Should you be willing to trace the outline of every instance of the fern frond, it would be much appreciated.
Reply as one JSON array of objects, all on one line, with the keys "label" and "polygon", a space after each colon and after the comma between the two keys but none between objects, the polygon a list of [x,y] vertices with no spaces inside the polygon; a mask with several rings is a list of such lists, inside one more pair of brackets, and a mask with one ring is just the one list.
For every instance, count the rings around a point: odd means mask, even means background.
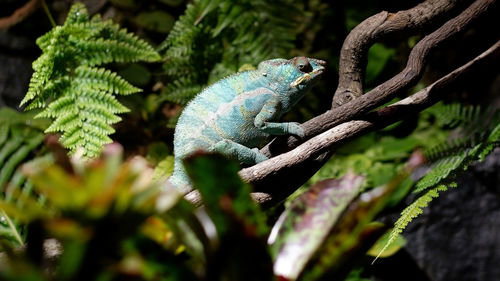
[{"label": "fern frond", "polygon": [[443,122],[441,123],[450,126],[459,126],[458,131],[462,133],[459,137],[445,143],[440,144],[426,152],[427,159],[433,162],[429,170],[417,183],[414,190],[415,193],[426,192],[402,211],[400,218],[397,221],[388,241],[381,252],[385,250],[407,226],[409,222],[422,213],[422,209],[426,207],[431,200],[439,196],[439,192],[446,191],[450,187],[456,187],[454,180],[458,173],[465,170],[477,161],[483,160],[494,148],[500,145],[500,111],[492,112],[488,111],[482,112],[479,107],[467,107],[457,104],[449,106],[441,107],[433,109],[436,116],[440,116],[439,112],[443,111],[445,118],[454,119],[449,122]]},{"label": "fern frond", "polygon": [[464,169],[473,161],[474,157],[482,146],[479,144],[470,149],[465,150],[460,152],[455,155],[451,155],[445,158],[441,159],[432,165],[430,171],[421,179],[417,183],[414,192],[416,193],[420,192],[444,182],[448,181],[453,178],[460,169]]},{"label": "fern frond", "polygon": [[[8,162],[16,162],[20,160],[20,162],[16,164],[18,167],[12,176],[8,181],[8,183],[2,194],[2,198],[0,202],[5,203],[11,203],[20,209],[24,207],[26,203],[32,203],[41,206],[43,205],[43,196],[38,194],[38,202],[32,201],[27,201],[26,198],[32,196],[33,185],[23,174],[19,168],[21,160],[24,164],[29,163],[52,162],[52,158],[50,154],[35,158],[27,162],[19,156],[25,153],[17,153],[16,151],[17,157],[10,158]],[[24,225],[11,217],[2,209],[0,212],[0,237],[3,241],[2,246],[18,247],[24,245],[26,233],[24,230]],[[3,176],[6,175],[4,167],[0,171]],[[33,144],[37,141],[32,140]],[[44,136],[41,133],[40,136]]]},{"label": "fern frond", "polygon": [[89,16],[85,7],[83,4],[76,4],[72,6],[70,11],[65,22],[65,25],[68,25],[80,23],[84,23],[89,21]]},{"label": "fern frond", "polygon": [[113,95],[127,95],[141,91],[115,73],[95,66],[112,62],[158,61],[161,57],[148,43],[110,21],[102,21],[98,15],[90,19],[83,4],[75,4],[71,9],[64,24],[56,27],[44,35],[37,39],[37,45],[42,49],[43,53],[33,64],[34,73],[31,80],[28,92],[20,105],[28,104],[27,109],[41,108],[45,109],[38,114],[37,118],[47,117],[53,119],[53,123],[47,128],[46,132],[62,132],[61,143],[73,152],[77,147],[82,146],[84,150],[84,156],[91,157],[97,156],[103,145],[112,141],[108,136],[114,132],[111,125],[122,120],[116,114],[130,111],[126,107],[119,103]]},{"label": "fern frond", "polygon": [[80,66],[75,69],[75,76],[73,82],[77,84],[76,87],[81,87],[88,86],[94,89],[104,91],[108,91],[115,94],[127,95],[129,94],[136,93],[142,90],[133,86],[115,73],[103,68],[96,68],[85,66]]},{"label": "fern frond", "polygon": [[[429,190],[423,195],[416,200],[402,211],[400,216],[395,223],[394,227],[390,233],[387,242],[377,256],[375,260],[389,247],[395,240],[403,231],[412,220],[418,216],[423,213],[423,209],[427,207],[428,205],[433,199],[438,197],[440,192],[448,190],[448,187],[445,185],[440,185]],[[455,185],[450,185],[453,187]]]},{"label": "fern frond", "polygon": [[[499,111],[493,113],[487,110],[482,111],[479,106],[472,107],[466,107],[459,104],[456,104],[434,109],[437,112],[443,111],[445,116],[455,120],[451,124],[458,125],[457,132],[458,136],[447,142],[437,145],[425,153],[428,160],[432,162],[431,168],[427,174],[417,182],[415,192],[421,192],[427,189],[432,188],[440,184],[451,182],[459,171],[464,170],[476,161],[481,160],[496,146],[498,146],[500,138],[500,122]],[[477,124],[482,122],[482,126]]]},{"label": "fern frond", "polygon": [[163,93],[169,93],[164,98],[169,101],[183,105],[186,105],[189,100],[190,100],[204,88],[198,84],[190,84],[188,79],[180,79],[175,81],[167,85]]},{"label": "fern frond", "polygon": [[[41,95],[44,88],[48,82],[52,74],[53,66],[50,62],[53,57],[53,53],[46,53],[41,55],[38,59],[33,62],[33,68],[34,72],[30,80],[29,85],[28,91],[26,95],[23,99],[20,104],[21,106]],[[39,102],[32,108],[40,108],[43,104]]]},{"label": "fern frond", "polygon": [[84,41],[78,40],[75,44],[76,48],[81,51],[79,58],[82,64],[91,66],[104,64],[112,62],[125,62],[148,61],[155,61],[160,58],[156,55],[148,52],[138,46],[136,46],[126,43],[113,40],[105,40],[101,38],[92,41]]},{"label": "fern frond", "polygon": [[[42,120],[38,121],[33,120],[33,114],[29,113],[22,114],[10,108],[5,107],[0,109],[0,197],[5,201],[11,201],[11,196],[13,192],[24,193],[29,192],[29,183],[20,175],[19,170],[20,165],[28,159],[30,155],[35,155],[44,139],[43,129],[47,128],[47,123]],[[2,210],[0,210],[0,236],[3,242],[1,246],[8,246],[15,247],[22,246],[24,242],[23,227],[16,221],[11,218]]]},{"label": "fern frond", "polygon": [[464,106],[463,104],[455,103],[450,104],[439,104],[429,109],[429,111],[435,115],[438,121],[442,125],[446,125],[452,128],[459,126],[464,127],[477,122],[483,116],[481,106]]},{"label": "fern frond", "polygon": [[491,131],[484,144],[478,153],[478,159],[482,161],[494,148],[500,146],[500,118],[498,118],[496,124],[496,125]]},{"label": "fern frond", "polygon": [[21,163],[32,150],[37,147],[41,144],[44,138],[43,134],[39,134],[28,140],[20,146],[18,146],[16,150],[2,166],[0,172],[0,186],[2,186],[7,182],[17,166]]},{"label": "fern frond", "polygon": [[210,80],[214,81],[237,71],[240,66],[246,64],[257,65],[260,61],[275,57],[286,57],[289,50],[293,48],[293,43],[298,25],[297,19],[298,11],[289,1],[280,0],[266,1],[257,0],[253,1],[198,0],[187,6],[185,14],[179,18],[166,40],[160,46],[159,50],[166,50],[164,54],[165,62],[164,66],[165,72],[170,78],[172,82],[163,90],[164,99],[185,105],[195,94],[190,91],[204,88]]},{"label": "fern frond", "polygon": [[53,102],[43,111],[37,117],[49,117],[55,120],[44,132],[62,132],[63,134],[60,140],[62,144],[73,152],[81,145],[86,152],[85,156],[92,157],[98,156],[101,147],[113,141],[107,136],[115,132],[110,125],[121,121],[121,118],[114,114],[119,113],[127,112],[128,108],[125,107],[118,102],[115,97],[108,93],[94,89],[97,85],[83,86],[79,85],[81,81],[72,86],[74,93],[72,96],[65,96],[58,99]]},{"label": "fern frond", "polygon": [[42,142],[44,138],[43,131],[47,126],[46,122],[31,122],[32,120],[33,114],[22,114],[10,108],[5,107],[0,109],[0,189],[4,187],[5,183],[9,181],[16,168],[23,162],[30,152],[34,151]]}]

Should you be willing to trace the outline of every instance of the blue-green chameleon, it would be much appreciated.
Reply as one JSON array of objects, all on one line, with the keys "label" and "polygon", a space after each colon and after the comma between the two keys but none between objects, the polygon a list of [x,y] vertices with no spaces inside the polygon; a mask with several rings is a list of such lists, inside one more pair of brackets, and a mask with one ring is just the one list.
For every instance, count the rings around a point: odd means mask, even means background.
[{"label": "blue-green chameleon", "polygon": [[220,80],[199,93],[186,107],[179,118],[175,131],[174,140],[174,174],[169,178],[169,182],[185,193],[191,190],[190,184],[182,163],[182,159],[198,151],[217,152],[246,164],[256,164],[268,158],[258,151],[258,147],[264,144],[273,135],[283,135],[290,134],[302,137],[304,133],[303,129],[295,122],[278,122],[279,118],[297,103],[311,87],[324,70],[326,63],[321,60],[303,57],[297,57],[290,59],[274,59],[261,62],[256,70],[241,72]]}]

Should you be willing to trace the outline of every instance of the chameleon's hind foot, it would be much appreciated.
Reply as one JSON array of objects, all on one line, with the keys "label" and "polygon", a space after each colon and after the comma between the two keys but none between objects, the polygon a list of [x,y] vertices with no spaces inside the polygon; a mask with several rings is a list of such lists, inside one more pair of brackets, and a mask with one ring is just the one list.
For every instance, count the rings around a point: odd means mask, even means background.
[{"label": "chameleon's hind foot", "polygon": [[212,150],[213,152],[217,152],[229,157],[229,158],[236,159],[241,162],[247,164],[255,164],[263,161],[268,159],[264,154],[260,153],[257,148],[251,149],[247,147],[237,143],[230,140],[224,139],[215,144]]}]

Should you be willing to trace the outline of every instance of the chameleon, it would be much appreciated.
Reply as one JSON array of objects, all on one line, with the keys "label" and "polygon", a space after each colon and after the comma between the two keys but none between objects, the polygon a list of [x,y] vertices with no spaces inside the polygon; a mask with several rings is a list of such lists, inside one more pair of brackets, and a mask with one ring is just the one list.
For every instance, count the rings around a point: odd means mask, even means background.
[{"label": "chameleon", "polygon": [[180,191],[185,194],[191,191],[190,183],[183,166],[182,160],[196,152],[201,151],[219,153],[248,165],[252,165],[269,159],[258,150],[272,136],[292,134],[300,137],[304,137],[304,130],[295,122],[278,122],[281,116],[292,108],[299,101],[318,79],[325,69],[326,62],[318,59],[303,57],[295,57],[291,59],[271,59],[259,63],[257,69],[237,73],[220,80],[205,89],[194,97],[184,109],[179,118],[174,132],[174,171],[168,181]]}]

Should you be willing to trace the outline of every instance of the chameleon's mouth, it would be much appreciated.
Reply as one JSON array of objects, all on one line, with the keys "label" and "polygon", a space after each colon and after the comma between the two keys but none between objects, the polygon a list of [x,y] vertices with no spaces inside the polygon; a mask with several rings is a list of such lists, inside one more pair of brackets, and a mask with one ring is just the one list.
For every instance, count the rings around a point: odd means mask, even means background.
[{"label": "chameleon's mouth", "polygon": [[307,82],[313,78],[317,77],[318,75],[322,74],[325,68],[323,67],[319,67],[317,68],[316,68],[312,71],[308,73],[306,73],[294,80],[290,85],[292,87],[296,87],[303,83]]}]

